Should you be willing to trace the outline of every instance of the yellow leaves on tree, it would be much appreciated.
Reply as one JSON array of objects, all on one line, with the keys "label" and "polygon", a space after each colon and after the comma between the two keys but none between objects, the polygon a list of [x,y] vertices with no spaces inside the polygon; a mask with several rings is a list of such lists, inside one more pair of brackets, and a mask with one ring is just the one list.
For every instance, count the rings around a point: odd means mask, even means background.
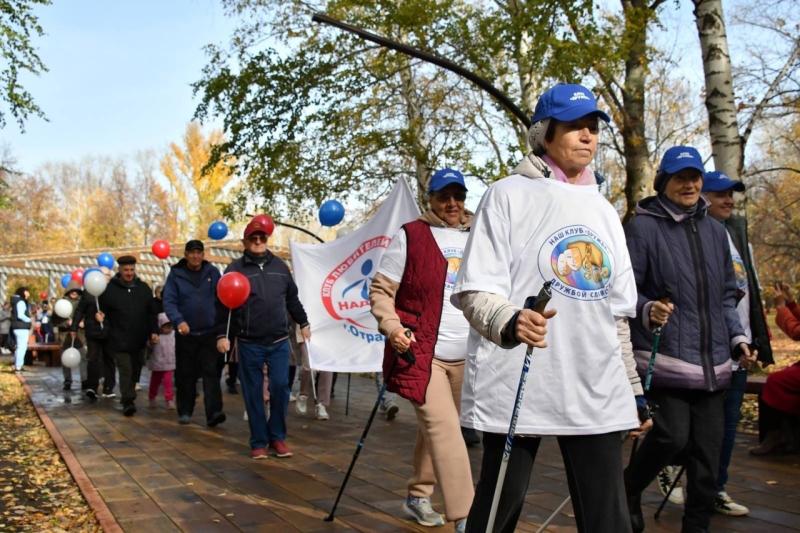
[{"label": "yellow leaves on tree", "polygon": [[169,182],[178,208],[177,219],[180,235],[184,237],[199,236],[210,222],[220,217],[219,205],[223,200],[226,187],[233,178],[230,160],[225,160],[204,172],[204,168],[209,160],[212,147],[224,141],[221,131],[212,131],[206,138],[197,122],[192,122],[187,125],[182,147],[172,142],[168,153],[161,159],[161,170]]}]

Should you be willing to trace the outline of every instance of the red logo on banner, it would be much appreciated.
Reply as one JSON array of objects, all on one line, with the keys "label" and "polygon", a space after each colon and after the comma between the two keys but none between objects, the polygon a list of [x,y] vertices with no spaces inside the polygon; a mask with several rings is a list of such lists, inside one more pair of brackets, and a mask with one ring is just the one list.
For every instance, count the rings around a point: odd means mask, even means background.
[{"label": "red logo on banner", "polygon": [[377,267],[372,257],[365,257],[370,251],[387,247],[391,241],[390,237],[382,235],[370,239],[359,245],[357,249],[338,265],[325,277],[321,289],[321,297],[323,305],[331,317],[337,320],[342,320],[362,328],[367,327],[353,320],[352,315],[361,314],[361,309],[369,306],[368,294],[370,281]]}]

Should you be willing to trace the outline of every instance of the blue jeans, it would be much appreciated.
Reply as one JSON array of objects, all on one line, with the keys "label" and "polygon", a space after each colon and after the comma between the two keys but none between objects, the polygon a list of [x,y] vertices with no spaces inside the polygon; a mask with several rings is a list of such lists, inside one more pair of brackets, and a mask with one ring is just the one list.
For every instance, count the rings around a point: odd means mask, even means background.
[{"label": "blue jeans", "polygon": [[[238,343],[239,369],[238,375],[246,408],[251,435],[250,442],[251,449],[266,448],[269,442],[285,440],[287,431],[286,424],[290,391],[288,386],[289,348],[288,339],[269,345],[244,342],[240,339]],[[264,406],[263,391],[263,365],[268,364],[268,372],[270,399],[270,417],[267,423]]]},{"label": "blue jeans", "polygon": [[16,340],[15,361],[15,369],[19,370],[23,368],[27,349],[30,332],[30,329],[14,329],[13,332]]},{"label": "blue jeans", "polygon": [[730,464],[733,450],[736,432],[740,416],[740,410],[743,400],[747,378],[747,370],[740,368],[733,372],[730,387],[727,392],[724,403],[724,433],[720,457],[717,481],[718,490],[723,491],[728,479],[728,468]]}]

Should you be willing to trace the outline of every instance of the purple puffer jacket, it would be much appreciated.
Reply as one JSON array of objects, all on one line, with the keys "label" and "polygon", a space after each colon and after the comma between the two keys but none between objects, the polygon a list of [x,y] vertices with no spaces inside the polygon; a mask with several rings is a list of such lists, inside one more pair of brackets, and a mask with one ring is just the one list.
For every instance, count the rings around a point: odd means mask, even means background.
[{"label": "purple puffer jacket", "polygon": [[657,197],[648,197],[638,203],[635,217],[625,225],[626,237],[638,290],[637,317],[630,320],[632,342],[640,375],[644,377],[654,340],[652,332],[646,327],[643,318],[649,308],[648,303],[667,296],[676,307],[662,333],[651,386],[713,391],[728,388],[731,375],[731,349],[734,344],[746,341],[736,310],[737,290],[727,234],[723,225],[706,214],[708,205],[703,198],[694,214],[674,213]]}]

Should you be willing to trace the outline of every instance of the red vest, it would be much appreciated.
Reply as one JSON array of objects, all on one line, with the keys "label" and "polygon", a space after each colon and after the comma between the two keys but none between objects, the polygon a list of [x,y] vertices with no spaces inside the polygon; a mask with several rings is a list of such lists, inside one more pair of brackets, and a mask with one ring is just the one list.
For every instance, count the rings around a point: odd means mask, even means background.
[{"label": "red vest", "polygon": [[395,308],[403,326],[411,330],[416,340],[411,346],[416,360],[413,365],[396,356],[387,338],[383,362],[384,378],[388,390],[420,405],[425,403],[426,391],[430,379],[431,367],[441,319],[444,288],[447,272],[447,263],[440,250],[427,223],[418,220],[404,225],[403,228],[406,233],[406,260],[403,277],[395,297]]}]

